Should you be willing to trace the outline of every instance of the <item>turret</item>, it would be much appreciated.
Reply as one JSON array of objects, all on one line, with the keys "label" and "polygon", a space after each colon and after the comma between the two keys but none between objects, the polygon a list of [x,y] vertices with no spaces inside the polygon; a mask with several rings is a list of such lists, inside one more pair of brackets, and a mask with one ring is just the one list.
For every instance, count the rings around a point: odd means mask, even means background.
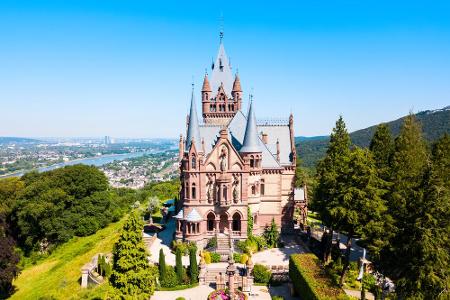
[{"label": "turret", "polygon": [[248,114],[243,144],[239,152],[243,157],[244,161],[248,161],[251,169],[256,168],[260,168],[261,166],[262,153],[261,146],[257,130],[257,125],[255,115],[253,109],[253,101],[251,100]]},{"label": "turret", "polygon": [[208,75],[206,72],[204,79],[202,89],[202,109],[203,113],[209,113],[210,111],[210,100],[212,91],[210,85],[208,77]]},{"label": "turret", "polygon": [[236,73],[235,79],[233,85],[232,93],[231,94],[236,104],[236,110],[240,110],[241,108],[241,104],[242,90],[239,76]]}]

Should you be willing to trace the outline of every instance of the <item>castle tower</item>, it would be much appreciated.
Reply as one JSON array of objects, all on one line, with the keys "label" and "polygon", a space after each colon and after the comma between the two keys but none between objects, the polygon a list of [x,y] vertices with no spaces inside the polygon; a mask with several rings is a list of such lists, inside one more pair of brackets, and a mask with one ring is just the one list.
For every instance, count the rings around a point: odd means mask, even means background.
[{"label": "castle tower", "polygon": [[202,91],[202,111],[205,124],[225,125],[233,118],[237,111],[241,109],[242,95],[242,91],[239,77],[237,74],[233,80],[233,77],[230,63],[223,44],[223,33],[221,32],[220,44],[216,60],[212,65],[211,78],[211,82],[206,74],[204,79]]},{"label": "castle tower", "polygon": [[184,152],[189,152],[192,142],[194,142],[194,145],[197,150],[197,151],[201,151],[202,147],[201,144],[200,133],[197,114],[196,106],[195,105],[194,86],[192,86],[192,93],[191,98],[190,111],[188,119],[188,126],[186,140],[186,145],[184,148]]}]

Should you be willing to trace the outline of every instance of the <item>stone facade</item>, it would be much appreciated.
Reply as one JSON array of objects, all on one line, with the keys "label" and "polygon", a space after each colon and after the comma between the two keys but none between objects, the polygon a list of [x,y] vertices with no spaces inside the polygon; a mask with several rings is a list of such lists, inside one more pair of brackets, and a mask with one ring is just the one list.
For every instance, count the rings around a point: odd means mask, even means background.
[{"label": "stone facade", "polygon": [[230,236],[234,240],[247,238],[248,208],[250,208],[254,221],[253,234],[260,235],[273,218],[282,230],[289,230],[293,229],[294,185],[296,158],[292,114],[286,120],[256,120],[253,101],[251,99],[247,115],[242,112],[242,89],[238,74],[232,74],[221,38],[218,56],[212,67],[211,80],[205,75],[201,93],[203,122],[200,124],[197,117],[194,88],[191,97],[191,107],[187,122],[187,137],[180,136],[180,179],[181,183],[180,200],[180,210],[176,216],[177,222],[176,239],[196,242],[201,247],[216,234]]}]

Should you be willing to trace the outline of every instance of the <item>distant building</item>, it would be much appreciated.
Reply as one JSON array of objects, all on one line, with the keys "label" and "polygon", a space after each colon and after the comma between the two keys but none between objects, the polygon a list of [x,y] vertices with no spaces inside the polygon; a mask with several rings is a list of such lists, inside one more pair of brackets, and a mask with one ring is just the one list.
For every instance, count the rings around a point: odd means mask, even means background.
[{"label": "distant building", "polygon": [[104,143],[105,145],[109,145],[113,142],[112,141],[110,136],[105,136],[104,139]]},{"label": "distant building", "polygon": [[175,217],[177,221],[176,238],[196,242],[202,248],[212,236],[227,237],[236,240],[247,238],[247,212],[249,207],[253,218],[253,234],[260,235],[273,219],[282,230],[291,230],[293,226],[294,196],[294,183],[296,159],[293,118],[292,114],[284,120],[267,120],[258,122],[255,116],[255,103],[250,99],[248,112],[242,112],[242,98],[243,92],[238,74],[233,76],[229,60],[226,54],[221,34],[218,56],[212,66],[211,79],[205,74],[201,94],[203,124],[198,121],[194,89],[192,90],[190,111],[187,121],[186,137],[180,136],[179,146],[181,193],[180,191],[181,209]]}]

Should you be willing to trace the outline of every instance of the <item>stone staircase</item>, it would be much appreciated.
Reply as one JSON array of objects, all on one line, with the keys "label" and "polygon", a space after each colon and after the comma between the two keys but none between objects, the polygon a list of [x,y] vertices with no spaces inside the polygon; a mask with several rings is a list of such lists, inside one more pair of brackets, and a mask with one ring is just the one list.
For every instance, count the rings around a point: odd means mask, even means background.
[{"label": "stone staircase", "polygon": [[217,235],[217,244],[216,253],[220,254],[221,258],[221,261],[225,262],[228,261],[229,256],[231,247],[230,242],[229,236],[228,235],[220,234],[221,235]]}]

